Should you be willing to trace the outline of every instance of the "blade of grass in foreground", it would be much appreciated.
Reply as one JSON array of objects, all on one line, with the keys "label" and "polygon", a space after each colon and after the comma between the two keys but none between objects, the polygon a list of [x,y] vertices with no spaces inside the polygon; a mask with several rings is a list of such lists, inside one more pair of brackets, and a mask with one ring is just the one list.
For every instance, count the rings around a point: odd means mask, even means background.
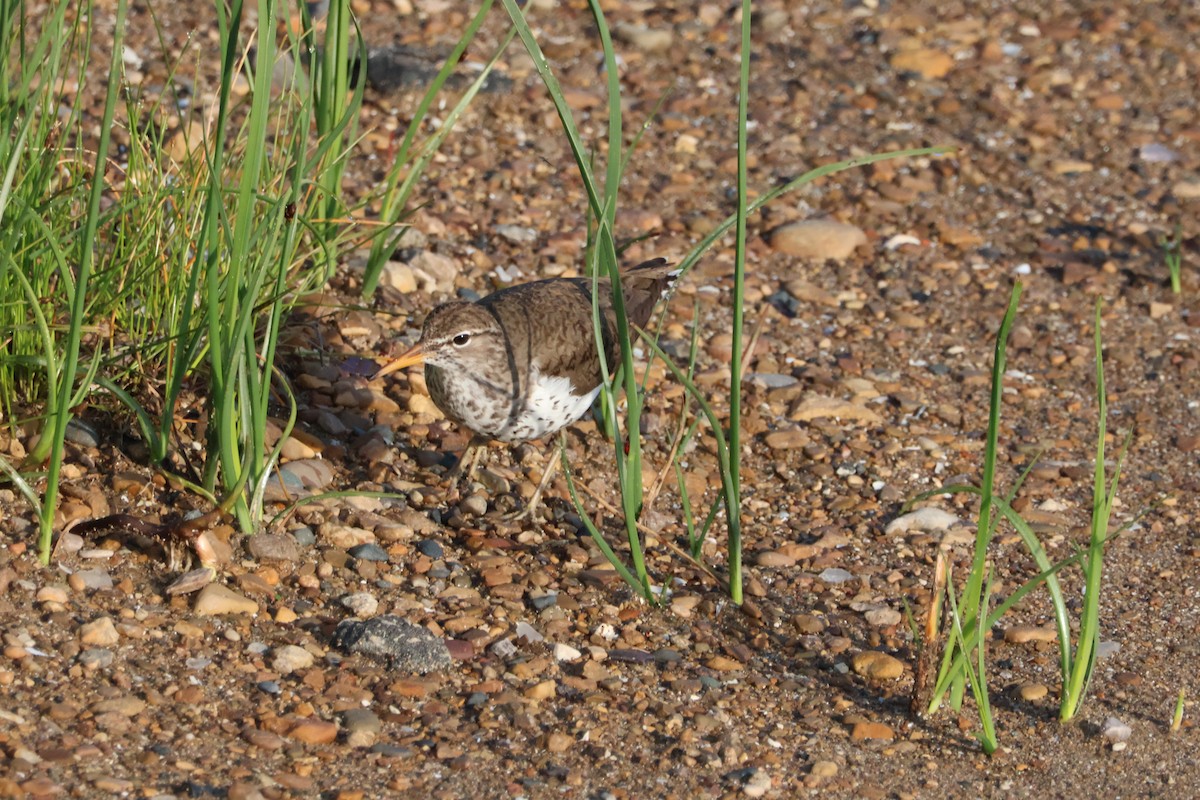
[{"label": "blade of grass in foreground", "polygon": [[[75,393],[89,282],[94,267],[96,234],[100,215],[100,202],[106,186],[104,179],[106,159],[111,141],[112,122],[118,99],[122,60],[114,56],[110,63],[106,95],[91,189],[84,219],[83,233],[79,240],[79,253],[70,312],[70,320],[61,369],[51,390],[57,394],[57,412],[53,420],[51,451],[46,490],[41,509],[38,546],[39,557],[44,565],[49,563],[66,432],[70,416],[71,401]],[[119,55],[122,51],[128,0],[118,0],[114,27],[112,52]]]},{"label": "blade of grass in foreground", "polygon": [[1088,548],[1084,564],[1085,589],[1077,642],[1069,674],[1065,675],[1060,706],[1060,720],[1069,721],[1078,713],[1094,672],[1099,640],[1100,600],[1104,553],[1110,519],[1124,459],[1131,439],[1132,431],[1125,438],[1110,481],[1106,481],[1105,442],[1107,431],[1107,400],[1104,376],[1101,331],[1101,301],[1097,299],[1095,310],[1094,335],[1097,405],[1099,414],[1093,481],[1093,500]]},{"label": "blade of grass in foreground", "polygon": [[[979,618],[985,577],[987,552],[995,529],[995,515],[993,511],[996,456],[1008,338],[1015,318],[1022,290],[1021,282],[1016,282],[1013,287],[1007,309],[996,338],[994,352],[988,423],[985,446],[983,475],[980,486],[980,504],[972,562],[961,600],[958,605],[964,627],[973,629],[984,621]],[[948,640],[930,707],[931,712],[937,709],[948,688],[956,705],[963,692],[963,674],[951,668],[960,649],[956,643]]]}]

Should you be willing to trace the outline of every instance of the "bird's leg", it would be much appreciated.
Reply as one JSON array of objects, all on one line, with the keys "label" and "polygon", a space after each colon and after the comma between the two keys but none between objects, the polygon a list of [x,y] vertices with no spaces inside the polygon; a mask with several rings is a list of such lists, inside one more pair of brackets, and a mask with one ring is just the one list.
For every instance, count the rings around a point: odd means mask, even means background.
[{"label": "bird's leg", "polygon": [[[486,450],[488,440],[477,435],[473,435],[462,455],[456,464],[446,475],[446,479],[451,483],[455,483],[465,476],[467,482],[472,479]],[[463,467],[469,464],[469,468],[464,471]]]},{"label": "bird's leg", "polygon": [[561,449],[566,447],[565,433],[560,440],[560,445],[545,468],[541,480],[524,509],[505,515],[504,519],[511,521],[518,521],[531,518],[538,508],[542,494],[558,470],[561,456]]}]

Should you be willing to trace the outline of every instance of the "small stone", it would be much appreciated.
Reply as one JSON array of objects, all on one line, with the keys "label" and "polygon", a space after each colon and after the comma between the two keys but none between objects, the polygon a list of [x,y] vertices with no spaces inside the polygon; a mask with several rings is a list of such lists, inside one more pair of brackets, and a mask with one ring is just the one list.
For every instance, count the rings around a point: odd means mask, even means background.
[{"label": "small stone", "polygon": [[577,660],[582,657],[582,653],[574,647],[561,643],[556,643],[553,647],[553,655],[556,661],[567,662],[572,662]]},{"label": "small stone", "polygon": [[796,559],[780,551],[765,551],[758,554],[756,558],[756,562],[759,566],[771,568],[782,567],[791,567],[795,565]]},{"label": "small stone", "polygon": [[890,535],[907,533],[911,531],[931,533],[945,531],[958,522],[959,518],[955,515],[935,507],[925,507],[898,517],[890,522],[885,529],[885,533]]},{"label": "small stone", "polygon": [[1171,192],[1177,199],[1184,200],[1191,200],[1200,199],[1200,180],[1182,180],[1173,184]]},{"label": "small stone", "polygon": [[420,553],[434,560],[441,559],[444,555],[444,551],[441,545],[436,541],[428,539],[424,539],[417,542],[416,547]]},{"label": "small stone", "polygon": [[111,650],[103,648],[91,648],[81,652],[77,658],[78,662],[87,670],[105,669],[112,665],[115,658],[114,654]]},{"label": "small stone", "polygon": [[1048,693],[1048,687],[1043,684],[1037,683],[1023,683],[1018,689],[1019,696],[1024,700],[1031,702],[1035,702],[1045,697]]},{"label": "small stone", "polygon": [[1016,625],[1007,629],[1004,634],[1004,640],[1009,643],[1020,644],[1032,642],[1045,642],[1054,641],[1057,637],[1056,629],[1049,627],[1041,627],[1026,625]]},{"label": "small stone", "polygon": [[105,591],[113,589],[113,582],[109,573],[103,569],[78,570],[72,577],[78,580],[83,589],[90,591]]},{"label": "small stone", "polygon": [[1101,729],[1101,735],[1109,742],[1114,744],[1128,742],[1132,735],[1132,728],[1115,717],[1108,717],[1105,721]]},{"label": "small stone", "polygon": [[334,631],[333,638],[334,645],[345,651],[388,660],[395,669],[422,674],[451,667],[453,661],[444,639],[433,634],[428,630],[392,615],[386,615],[366,620],[343,620]]},{"label": "small stone", "polygon": [[918,48],[899,51],[893,54],[890,61],[893,68],[899,71],[915,73],[926,79],[936,79],[944,77],[951,71],[954,65],[954,59],[950,54],[943,51],[931,48]]},{"label": "small stone", "polygon": [[314,655],[304,648],[296,645],[286,645],[275,649],[271,665],[272,670],[284,675],[290,674],[297,671],[307,669],[314,664]]},{"label": "small stone", "polygon": [[462,500],[459,505],[460,510],[464,516],[471,516],[476,517],[484,515],[487,510],[487,498],[478,493],[473,493]]},{"label": "small stone", "polygon": [[1151,301],[1149,305],[1149,314],[1152,320],[1159,320],[1173,313],[1175,308],[1173,304],[1154,301]]},{"label": "small stone", "polygon": [[788,224],[773,230],[770,239],[770,246],[779,252],[805,258],[843,260],[852,255],[857,248],[867,242],[866,234],[857,226],[828,219],[813,219]]},{"label": "small stone", "polygon": [[249,599],[243,595],[221,584],[212,583],[205,587],[197,597],[193,609],[195,613],[204,616],[211,616],[229,614],[256,614],[259,609],[257,602]]},{"label": "small stone", "polygon": [[202,567],[182,574],[166,587],[165,593],[170,596],[189,593],[197,591],[211,583],[215,576],[215,570],[210,567]]},{"label": "small stone", "polygon": [[380,272],[379,282],[381,286],[389,287],[402,294],[408,294],[416,292],[418,287],[415,272],[409,264],[398,261],[386,261]]},{"label": "small stone", "polygon": [[525,690],[524,696],[532,700],[544,700],[555,696],[557,689],[557,683],[553,680],[545,680],[534,685]]},{"label": "small stone", "polygon": [[642,25],[622,22],[615,25],[612,32],[616,38],[646,52],[657,53],[664,53],[671,49],[674,39],[673,31],[669,28],[652,28]]},{"label": "small stone", "polygon": [[366,708],[353,708],[345,711],[342,716],[342,724],[346,734],[346,742],[349,746],[361,748],[372,746],[376,741],[382,728],[382,722],[374,712]]},{"label": "small stone", "polygon": [[820,779],[827,779],[836,776],[838,772],[838,766],[835,762],[827,760],[820,760],[814,762],[810,770],[810,775],[815,778]]},{"label": "small stone", "polygon": [[374,542],[368,542],[348,549],[349,555],[358,560],[385,563],[389,561],[389,556],[386,550]]},{"label": "small stone", "polygon": [[48,604],[52,603],[60,605],[66,604],[69,599],[69,594],[68,587],[60,585],[50,585],[40,588],[35,596],[36,602]]},{"label": "small stone", "polygon": [[716,654],[705,662],[705,666],[716,671],[736,671],[743,668],[743,664],[737,660]]},{"label": "small stone", "polygon": [[259,561],[297,562],[300,558],[300,551],[296,540],[293,536],[285,534],[260,533],[248,538],[246,546],[248,551],[253,558]]},{"label": "small stone", "polygon": [[765,796],[772,786],[772,781],[768,773],[763,768],[753,768],[746,777],[742,785],[742,794],[751,798],[757,798]]},{"label": "small stone", "polygon": [[904,665],[902,661],[888,654],[877,651],[863,651],[855,655],[852,659],[851,665],[855,673],[871,680],[894,680],[900,678],[904,671]]},{"label": "small stone", "polygon": [[562,753],[570,749],[574,744],[574,739],[570,735],[559,732],[555,732],[547,735],[545,747],[549,752]]},{"label": "small stone", "polygon": [[774,431],[766,435],[764,442],[771,450],[783,450],[800,449],[811,443],[811,439],[807,433],[798,429],[790,429],[786,430]]},{"label": "small stone", "polygon": [[90,707],[95,714],[117,714],[124,717],[135,717],[146,708],[147,702],[137,697],[127,696],[121,696],[96,702]]},{"label": "small stone", "polygon": [[117,644],[120,638],[112,619],[106,616],[85,624],[80,627],[79,637],[81,644],[99,647],[109,647]]},{"label": "small stone", "polygon": [[298,721],[288,732],[287,736],[294,740],[310,744],[330,744],[336,739],[338,732],[338,726],[334,723],[322,720],[309,718]]},{"label": "small stone", "polygon": [[820,573],[818,577],[824,582],[836,584],[846,582],[853,579],[853,574],[844,569],[838,568],[827,568]]},{"label": "small stone", "polygon": [[359,592],[347,596],[342,599],[342,605],[351,611],[357,616],[361,618],[373,617],[378,612],[378,601],[375,596],[368,592]]},{"label": "small stone", "polygon": [[889,627],[897,625],[901,622],[902,618],[901,612],[895,609],[889,608],[880,608],[867,611],[864,616],[869,624],[878,627]]},{"label": "small stone", "polygon": [[241,736],[248,743],[262,750],[272,752],[283,748],[286,742],[282,737],[273,732],[252,727],[248,727],[242,730]]},{"label": "small stone", "polygon": [[866,721],[859,721],[854,724],[851,731],[851,739],[855,741],[872,740],[881,740],[890,741],[895,738],[895,733],[890,727],[882,723]]}]

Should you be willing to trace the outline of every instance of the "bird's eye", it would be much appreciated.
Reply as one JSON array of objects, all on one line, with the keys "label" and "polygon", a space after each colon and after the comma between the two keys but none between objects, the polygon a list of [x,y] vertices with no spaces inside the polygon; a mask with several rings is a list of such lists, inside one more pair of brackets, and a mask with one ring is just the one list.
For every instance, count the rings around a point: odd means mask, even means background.
[{"label": "bird's eye", "polygon": [[469,341],[471,337],[469,333],[460,333],[453,338],[452,341],[455,346],[461,347],[466,345]]}]

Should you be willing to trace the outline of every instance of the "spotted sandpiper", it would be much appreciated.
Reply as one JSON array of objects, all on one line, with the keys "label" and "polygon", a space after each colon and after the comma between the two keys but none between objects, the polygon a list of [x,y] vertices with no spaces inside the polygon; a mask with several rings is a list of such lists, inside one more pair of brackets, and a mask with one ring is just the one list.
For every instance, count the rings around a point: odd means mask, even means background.
[{"label": "spotted sandpiper", "polygon": [[[549,436],[586,415],[600,391],[603,379],[593,325],[591,278],[554,278],[507,287],[476,302],[454,301],[436,307],[427,317],[417,344],[375,374],[375,378],[422,362],[431,398],[447,417],[472,431],[473,437],[452,475],[461,474],[463,464],[469,462],[468,477],[474,473],[485,444],[492,439],[514,444]],[[621,271],[621,286],[627,320],[635,326],[646,326],[656,304],[678,273],[661,257]],[[620,355],[610,282],[604,278],[597,283],[602,332],[609,369],[615,370]],[[532,515],[558,461],[552,461],[521,516]]]}]

